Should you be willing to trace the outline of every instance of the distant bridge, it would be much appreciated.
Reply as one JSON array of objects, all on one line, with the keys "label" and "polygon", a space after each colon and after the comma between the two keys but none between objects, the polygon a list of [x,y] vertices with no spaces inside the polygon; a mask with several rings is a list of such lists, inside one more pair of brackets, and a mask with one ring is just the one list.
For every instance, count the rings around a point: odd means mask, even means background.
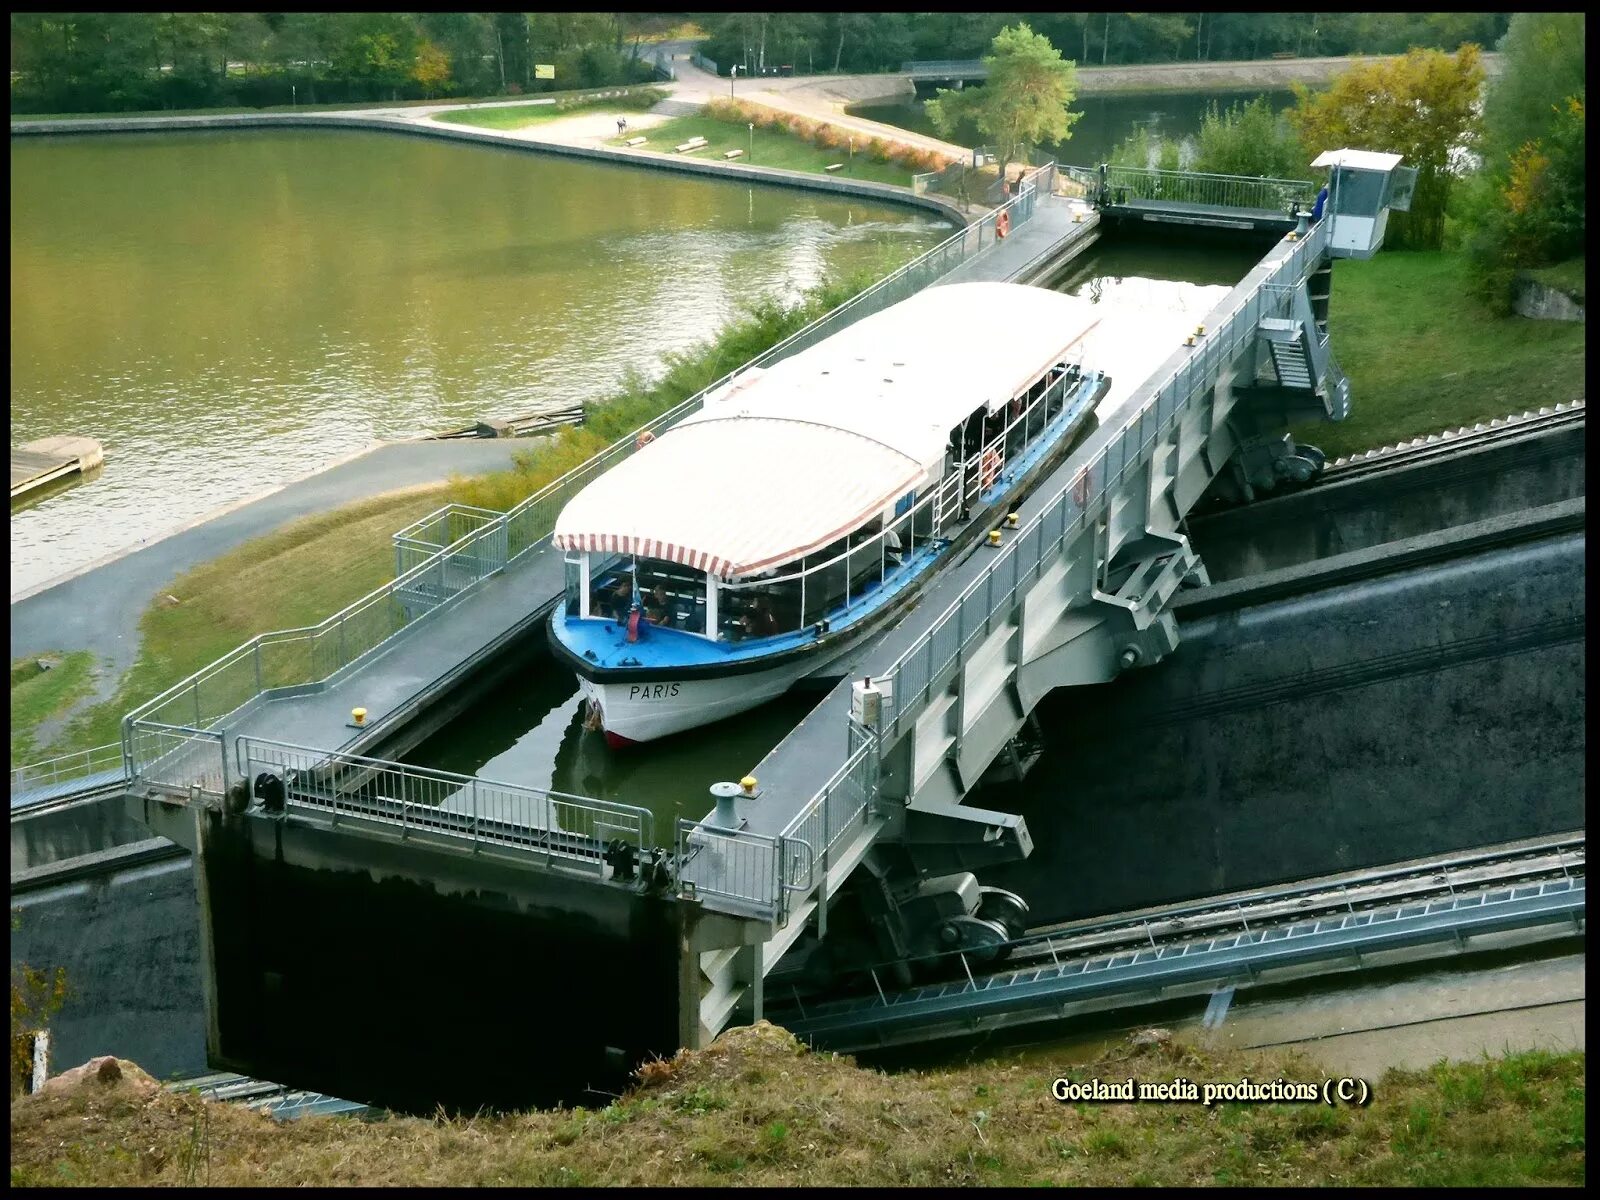
[{"label": "distant bridge", "polygon": [[988,68],[981,59],[966,60],[932,60],[903,62],[901,70],[914,81],[978,80],[987,79]]}]

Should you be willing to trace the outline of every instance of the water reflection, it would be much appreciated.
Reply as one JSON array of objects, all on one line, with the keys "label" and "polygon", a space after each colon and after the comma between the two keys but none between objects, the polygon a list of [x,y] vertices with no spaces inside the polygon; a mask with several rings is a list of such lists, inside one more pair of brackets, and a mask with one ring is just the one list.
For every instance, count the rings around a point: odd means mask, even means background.
[{"label": "water reflection", "polygon": [[662,356],[711,335],[757,295],[791,296],[831,271],[888,270],[937,242],[948,228],[914,211],[777,188],[761,188],[516,152],[346,131],[255,131],[14,140],[11,149],[12,441],[71,432],[100,439],[108,453],[104,476],[12,515],[13,592],[307,473],[383,438],[395,438],[606,393],[629,367],[658,372]]}]

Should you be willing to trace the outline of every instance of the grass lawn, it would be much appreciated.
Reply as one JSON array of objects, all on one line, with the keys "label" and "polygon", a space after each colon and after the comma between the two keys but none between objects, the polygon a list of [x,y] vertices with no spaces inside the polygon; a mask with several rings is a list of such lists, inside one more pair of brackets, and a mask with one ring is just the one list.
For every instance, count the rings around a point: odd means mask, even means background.
[{"label": "grass lawn", "polygon": [[[736,161],[815,174],[832,174],[909,188],[913,173],[897,165],[872,162],[859,146],[868,139],[860,138],[852,166],[848,150],[823,150],[788,134],[757,128],[752,133],[744,122],[730,122],[696,114],[678,117],[633,136],[646,136],[644,149],[671,154],[673,147],[699,135],[710,143],[706,149],[686,153],[684,157],[721,162],[723,152],[734,149],[745,150],[745,155]],[[828,173],[823,168],[838,161],[846,164],[839,172]],[[609,145],[621,146],[628,138],[610,139]]]},{"label": "grass lawn", "polygon": [[1334,351],[1351,382],[1352,414],[1343,423],[1310,425],[1296,431],[1296,436],[1323,449],[1330,458],[1585,396],[1585,329],[1584,324],[1495,316],[1469,293],[1466,257],[1451,252],[1385,252],[1368,261],[1341,260],[1334,267],[1329,326]]},{"label": "grass lawn", "polygon": [[[21,765],[49,756],[35,751],[34,735],[40,723],[63,712],[76,700],[90,691],[94,680],[95,658],[89,651],[76,651],[66,654],[56,652],[14,660],[11,665],[11,763]],[[51,669],[41,669],[40,661],[55,662]]]},{"label": "grass lawn", "polygon": [[[861,1068],[846,1057],[806,1052],[789,1034],[765,1023],[728,1031],[707,1050],[645,1065],[641,1086],[603,1108],[365,1122],[337,1117],[281,1122],[238,1106],[160,1090],[145,1100],[125,1081],[109,1087],[90,1080],[74,1091],[20,1098],[11,1105],[11,1183],[168,1186],[205,1179],[209,1186],[403,1185],[854,1186],[1477,1186],[1581,1185],[1586,1177],[1585,1054],[1529,1052],[1382,1076],[1367,1108],[1306,1103],[1061,1103],[1050,1092],[1061,1065],[1010,1055],[896,1076]],[[1075,1083],[1093,1078],[1147,1082],[1319,1082],[1327,1073],[1295,1053],[1214,1051],[1175,1040],[1142,1049],[1124,1041],[1067,1074]]]},{"label": "grass lawn", "polygon": [[513,130],[544,123],[581,112],[604,110],[627,111],[645,111],[653,106],[667,94],[657,89],[646,88],[623,96],[582,101],[564,106],[558,103],[532,103],[485,109],[459,110],[434,114],[434,121],[498,130]]},{"label": "grass lawn", "polygon": [[[74,718],[46,752],[51,755],[106,744],[120,737],[120,720],[127,712],[262,632],[316,624],[392,579],[394,563],[391,534],[446,501],[447,484],[383,495],[299,520],[187,572],[161,591],[178,599],[176,606],[160,598],[142,616],[140,654],[111,699]],[[18,688],[14,666],[12,699],[15,725]],[[13,763],[17,762],[17,743],[13,735]]]}]

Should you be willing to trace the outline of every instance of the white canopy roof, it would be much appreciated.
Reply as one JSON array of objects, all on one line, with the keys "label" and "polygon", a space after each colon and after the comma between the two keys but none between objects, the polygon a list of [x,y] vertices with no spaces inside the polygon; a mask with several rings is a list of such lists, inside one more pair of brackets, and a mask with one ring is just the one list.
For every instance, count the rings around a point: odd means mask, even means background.
[{"label": "white canopy roof", "polygon": [[704,408],[584,488],[559,515],[552,540],[558,548],[620,551],[679,562],[729,579],[785,564],[831,543],[915,487],[943,460],[950,431],[981,406],[994,412],[1065,357],[1098,321],[1088,301],[1041,289],[1002,283],[971,283],[929,288],[763,371],[752,370],[708,398]]},{"label": "white canopy roof", "polygon": [[1402,155],[1354,149],[1326,150],[1311,163],[1312,167],[1332,167],[1337,166],[1381,172],[1390,171],[1402,161]]}]

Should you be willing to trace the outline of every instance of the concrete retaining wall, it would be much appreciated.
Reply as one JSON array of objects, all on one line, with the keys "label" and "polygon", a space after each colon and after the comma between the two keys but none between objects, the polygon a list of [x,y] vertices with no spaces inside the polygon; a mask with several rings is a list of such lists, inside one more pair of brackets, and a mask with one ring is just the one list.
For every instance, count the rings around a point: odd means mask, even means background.
[{"label": "concrete retaining wall", "polygon": [[921,208],[963,227],[968,218],[956,203],[935,195],[914,195],[910,189],[867,181],[823,176],[747,164],[698,161],[644,151],[632,151],[603,147],[579,147],[421,121],[349,114],[299,114],[253,113],[141,118],[92,118],[42,122],[12,122],[11,136],[59,136],[83,134],[116,134],[250,128],[335,128],[397,133],[524,151],[551,154],[627,166],[637,166],[719,179],[797,188]]},{"label": "concrete retaining wall", "polygon": [[1584,306],[1567,294],[1543,283],[1527,274],[1519,273],[1513,283],[1513,309],[1516,314],[1528,318],[1586,323]]}]

